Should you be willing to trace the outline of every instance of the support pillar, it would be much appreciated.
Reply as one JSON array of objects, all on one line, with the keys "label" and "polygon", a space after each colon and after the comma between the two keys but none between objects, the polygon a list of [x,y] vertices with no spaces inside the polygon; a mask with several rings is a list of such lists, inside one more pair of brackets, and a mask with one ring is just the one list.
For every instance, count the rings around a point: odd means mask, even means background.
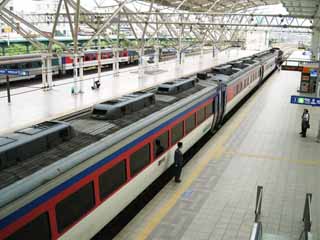
[{"label": "support pillar", "polygon": [[47,71],[46,64],[46,60],[45,56],[42,56],[42,60],[41,58],[42,64],[42,86],[44,90],[46,90],[48,86],[47,83]]},{"label": "support pillar", "polygon": [[101,79],[101,38],[99,33],[98,38],[98,70],[97,77],[100,82]]},{"label": "support pillar", "polygon": [[79,93],[84,93],[83,88],[83,82],[84,78],[83,71],[84,73],[83,69],[84,65],[83,57],[84,59],[84,55],[83,52],[80,56],[79,72],[80,80],[80,89]]},{"label": "support pillar", "polygon": [[51,54],[48,54],[47,59],[47,86],[48,90],[51,90],[53,86],[52,77],[52,63]]},{"label": "support pillar", "polygon": [[143,78],[144,74],[144,65],[145,65],[144,61],[143,57],[144,59],[143,53],[144,55],[144,49],[142,48],[141,47],[139,61],[138,72],[139,78]]},{"label": "support pillar", "polygon": [[313,28],[312,37],[312,41],[311,45],[312,51],[312,55],[313,59],[318,60],[319,60],[319,48],[320,36],[320,32],[318,30],[314,29]]},{"label": "support pillar", "polygon": [[73,58],[73,82],[72,93],[74,94],[78,94],[78,85],[77,87],[78,83],[78,56],[75,54]]},{"label": "support pillar", "polygon": [[159,67],[159,60],[160,54],[159,49],[159,45],[156,45],[155,48],[155,58],[154,62],[155,60],[155,66],[157,70]]},{"label": "support pillar", "polygon": [[117,48],[116,51],[115,68],[115,75],[117,76],[119,73],[119,48]]}]

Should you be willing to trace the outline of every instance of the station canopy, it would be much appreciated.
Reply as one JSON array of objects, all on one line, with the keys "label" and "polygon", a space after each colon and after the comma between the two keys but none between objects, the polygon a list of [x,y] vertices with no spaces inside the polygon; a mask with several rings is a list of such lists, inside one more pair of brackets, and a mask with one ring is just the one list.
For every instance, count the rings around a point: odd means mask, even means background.
[{"label": "station canopy", "polygon": [[[294,16],[299,16],[312,17],[316,15],[318,11],[319,5],[319,0],[154,0],[155,3],[172,8],[182,10],[193,12],[236,12],[243,11],[247,9],[270,5],[281,4],[285,7],[289,15]],[[151,2],[151,0],[146,1]]]}]

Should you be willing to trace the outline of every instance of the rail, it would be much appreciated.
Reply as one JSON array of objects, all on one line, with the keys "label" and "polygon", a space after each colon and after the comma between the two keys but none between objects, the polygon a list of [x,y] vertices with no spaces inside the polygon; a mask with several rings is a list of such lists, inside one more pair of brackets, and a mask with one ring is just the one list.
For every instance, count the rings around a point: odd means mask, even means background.
[{"label": "rail", "polygon": [[312,194],[307,192],[304,206],[303,219],[304,225],[304,229],[301,234],[299,240],[312,240],[311,228],[312,224],[312,213],[311,208]]},{"label": "rail", "polygon": [[255,210],[255,221],[253,225],[250,237],[250,240],[261,240],[262,238],[262,224],[260,220],[261,214],[262,201],[263,193],[263,188],[262,186],[258,186],[257,189],[256,203]]}]

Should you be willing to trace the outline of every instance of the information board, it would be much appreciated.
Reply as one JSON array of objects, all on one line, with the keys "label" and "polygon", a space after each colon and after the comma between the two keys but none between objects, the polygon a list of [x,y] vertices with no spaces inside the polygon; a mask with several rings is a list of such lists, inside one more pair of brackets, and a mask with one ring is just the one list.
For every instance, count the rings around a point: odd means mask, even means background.
[{"label": "information board", "polygon": [[308,106],[311,106],[320,107],[320,98],[311,97],[301,96],[291,96],[291,101],[290,99],[291,104],[310,105]]}]

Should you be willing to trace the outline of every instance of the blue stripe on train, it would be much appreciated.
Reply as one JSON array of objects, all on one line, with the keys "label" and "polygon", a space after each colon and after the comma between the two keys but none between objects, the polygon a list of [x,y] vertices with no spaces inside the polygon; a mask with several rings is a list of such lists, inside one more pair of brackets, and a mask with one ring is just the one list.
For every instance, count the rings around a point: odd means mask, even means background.
[{"label": "blue stripe on train", "polygon": [[202,101],[198,103],[181,113],[163,123],[157,127],[153,129],[131,142],[112,154],[93,165],[63,183],[41,196],[19,209],[14,212],[6,217],[0,220],[0,229],[4,229],[7,226],[26,214],[31,211],[35,208],[54,197],[58,194],[79,181],[85,177],[89,175],[109,162],[120,155],[150,136],[151,136],[160,130],[181,117],[215,96],[215,94]]}]

